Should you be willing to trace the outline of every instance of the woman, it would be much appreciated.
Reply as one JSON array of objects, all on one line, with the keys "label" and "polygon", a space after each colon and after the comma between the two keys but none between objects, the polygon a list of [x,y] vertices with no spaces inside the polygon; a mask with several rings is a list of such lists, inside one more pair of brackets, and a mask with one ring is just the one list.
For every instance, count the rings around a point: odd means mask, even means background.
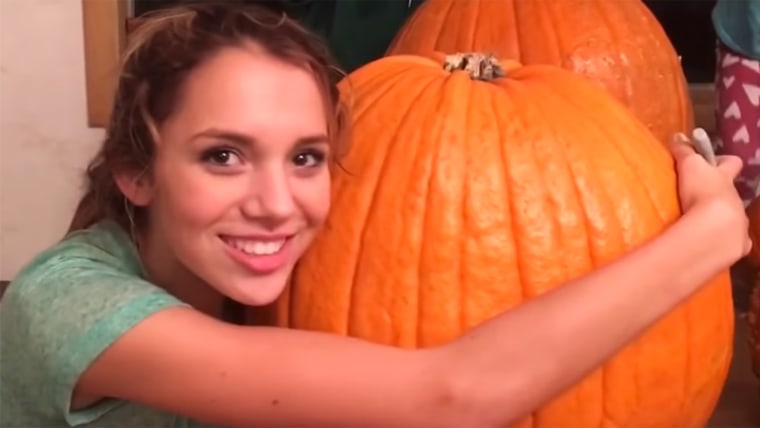
[{"label": "woman", "polygon": [[716,152],[740,156],[744,162],[744,168],[737,179],[736,184],[739,193],[747,206],[758,194],[760,187],[760,0],[718,0],[712,12],[712,21],[718,38],[717,47],[716,93],[717,97],[716,122],[720,137]]},{"label": "woman", "polygon": [[[72,235],[34,259],[10,285],[2,309],[2,426],[59,426],[128,427],[207,425],[251,427],[410,427],[501,427],[531,411],[585,375],[749,249],[743,206],[731,183],[742,163],[734,157],[722,158],[715,168],[684,144],[673,143],[684,216],[660,236],[620,260],[493,319],[447,345],[423,350],[404,350],[327,334],[238,325],[225,318],[225,298],[246,305],[266,305],[280,294],[295,263],[322,224],[329,207],[328,161],[338,150],[343,121],[327,55],[306,31],[291,21],[256,8],[230,8],[219,5],[176,8],[156,16],[138,31],[127,53],[104,146],[89,168],[89,189],[75,215]],[[640,277],[640,271],[659,272],[658,276]]]}]

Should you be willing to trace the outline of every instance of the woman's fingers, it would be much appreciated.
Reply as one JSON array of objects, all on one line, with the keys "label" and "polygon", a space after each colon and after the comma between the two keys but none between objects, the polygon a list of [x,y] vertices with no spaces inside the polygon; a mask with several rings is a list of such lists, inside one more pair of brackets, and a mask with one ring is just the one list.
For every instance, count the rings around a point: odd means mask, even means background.
[{"label": "woman's fingers", "polygon": [[695,151],[688,138],[684,133],[678,133],[673,136],[669,148],[676,161],[682,161],[689,156],[693,155]]},{"label": "woman's fingers", "polygon": [[719,169],[727,175],[733,180],[738,176],[741,171],[743,167],[743,162],[739,157],[731,155],[725,155],[716,157],[716,161],[718,169]]},{"label": "woman's fingers", "polygon": [[715,153],[708,135],[702,128],[697,128],[693,130],[691,138],[680,132],[675,134],[672,139],[671,150],[674,150],[674,155],[678,160],[682,160],[687,156],[695,152],[699,154],[711,165],[717,165]]}]

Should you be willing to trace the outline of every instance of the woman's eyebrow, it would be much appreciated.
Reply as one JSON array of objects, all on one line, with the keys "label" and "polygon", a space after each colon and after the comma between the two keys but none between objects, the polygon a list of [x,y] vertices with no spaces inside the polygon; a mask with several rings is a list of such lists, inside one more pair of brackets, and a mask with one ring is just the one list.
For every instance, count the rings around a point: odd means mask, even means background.
[{"label": "woman's eyebrow", "polygon": [[[256,138],[246,134],[234,131],[215,128],[209,128],[193,135],[190,140],[194,140],[204,138],[211,138],[223,140],[244,145],[255,146],[257,142]],[[323,133],[316,133],[318,134],[309,135],[298,138],[295,142],[296,146],[323,144],[329,144],[329,137]]]}]

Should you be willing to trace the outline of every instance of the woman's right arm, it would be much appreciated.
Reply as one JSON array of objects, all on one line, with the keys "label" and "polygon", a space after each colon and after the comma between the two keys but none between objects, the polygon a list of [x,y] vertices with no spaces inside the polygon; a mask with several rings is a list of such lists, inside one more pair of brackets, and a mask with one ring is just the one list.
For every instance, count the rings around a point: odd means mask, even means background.
[{"label": "woman's right arm", "polygon": [[[206,422],[224,426],[357,428],[498,427],[522,417],[585,376],[703,284],[748,251],[740,231],[747,228],[742,206],[727,177],[721,182],[705,164],[694,167],[701,170],[703,190],[694,190],[693,201],[681,191],[688,213],[658,237],[611,264],[490,320],[449,344],[425,350],[404,350],[333,335],[272,328],[230,326],[188,309],[168,309],[151,316],[129,331],[99,356],[79,380],[77,395],[116,397],[150,405]],[[682,164],[695,162],[691,153],[682,152]]]}]

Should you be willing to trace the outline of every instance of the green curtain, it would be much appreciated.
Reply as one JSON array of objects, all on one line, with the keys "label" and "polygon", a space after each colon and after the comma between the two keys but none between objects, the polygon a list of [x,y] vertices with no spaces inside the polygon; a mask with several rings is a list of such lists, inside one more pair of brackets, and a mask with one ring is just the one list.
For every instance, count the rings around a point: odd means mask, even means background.
[{"label": "green curtain", "polygon": [[345,71],[349,72],[375,59],[382,57],[394,36],[408,17],[424,0],[288,0],[291,13],[305,25],[324,37],[336,59]]},{"label": "green curtain", "polygon": [[[408,17],[424,0],[238,0],[238,3],[254,3],[263,4],[271,8],[284,11],[323,37],[340,65],[347,73],[367,63],[382,56],[398,30]],[[135,13],[136,17],[150,11],[176,4],[194,2],[199,0],[134,0]]]}]

